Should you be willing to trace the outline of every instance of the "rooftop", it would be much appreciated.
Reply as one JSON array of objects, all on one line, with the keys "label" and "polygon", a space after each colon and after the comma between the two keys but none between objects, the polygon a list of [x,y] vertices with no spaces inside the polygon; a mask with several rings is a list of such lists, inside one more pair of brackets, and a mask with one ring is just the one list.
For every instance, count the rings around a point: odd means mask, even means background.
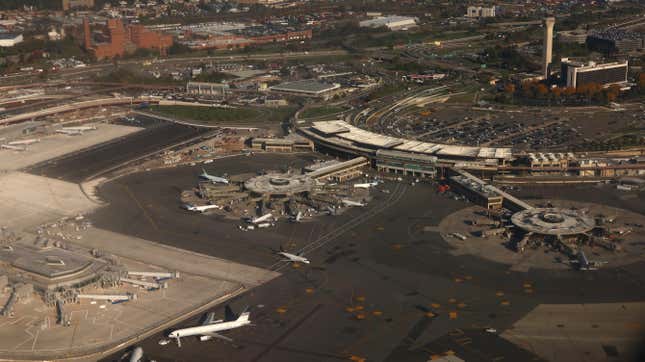
[{"label": "rooftop", "polygon": [[317,94],[337,89],[341,86],[337,84],[331,84],[322,82],[315,80],[307,79],[309,80],[302,80],[291,82],[282,83],[278,85],[273,86],[269,89],[279,91],[295,92],[310,93]]}]

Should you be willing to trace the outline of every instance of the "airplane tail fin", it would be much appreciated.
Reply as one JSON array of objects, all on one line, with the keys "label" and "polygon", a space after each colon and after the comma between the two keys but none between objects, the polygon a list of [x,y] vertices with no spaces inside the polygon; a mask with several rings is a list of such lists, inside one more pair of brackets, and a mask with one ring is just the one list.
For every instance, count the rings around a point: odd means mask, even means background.
[{"label": "airplane tail fin", "polygon": [[235,314],[232,310],[229,305],[226,305],[225,308],[225,316],[224,320],[228,322],[229,321],[234,321],[238,319],[238,315]]}]

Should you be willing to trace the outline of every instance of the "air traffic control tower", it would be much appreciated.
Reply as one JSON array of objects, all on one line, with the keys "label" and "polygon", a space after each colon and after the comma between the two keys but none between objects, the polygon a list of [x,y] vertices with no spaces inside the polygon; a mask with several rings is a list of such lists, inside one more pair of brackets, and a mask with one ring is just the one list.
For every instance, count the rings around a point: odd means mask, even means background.
[{"label": "air traffic control tower", "polygon": [[544,32],[543,55],[543,73],[544,79],[548,78],[550,74],[550,67],[552,60],[553,34],[555,19],[554,17],[548,17],[544,19],[545,34]]}]

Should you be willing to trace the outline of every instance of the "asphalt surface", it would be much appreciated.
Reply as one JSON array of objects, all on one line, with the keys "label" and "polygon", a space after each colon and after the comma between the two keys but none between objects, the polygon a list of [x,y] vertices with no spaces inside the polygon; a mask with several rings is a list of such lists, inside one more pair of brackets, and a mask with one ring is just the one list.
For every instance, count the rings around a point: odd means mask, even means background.
[{"label": "asphalt surface", "polygon": [[[511,271],[507,266],[467,256],[452,256],[448,245],[437,232],[421,232],[424,226],[437,226],[442,218],[470,204],[436,194],[434,185],[427,184],[387,183],[379,188],[390,192],[375,191],[375,199],[365,208],[352,210],[340,216],[325,216],[317,220],[295,224],[281,223],[275,228],[246,232],[237,231],[237,223],[206,215],[188,213],[180,209],[179,194],[195,185],[201,167],[180,167],[129,175],[110,182],[100,189],[100,196],[111,204],[90,216],[96,226],[203,253],[261,267],[280,269],[282,276],[233,300],[230,305],[237,310],[249,305],[254,326],[224,333],[235,340],[234,344],[217,341],[200,342],[193,338],[185,338],[180,349],[174,343],[162,347],[157,343],[164,335],[153,336],[141,344],[147,357],[159,361],[320,361],[346,360],[352,356],[391,361],[427,361],[431,355],[453,351],[471,361],[503,359],[513,361],[538,359],[534,355],[482,330],[488,326],[502,332],[540,303],[584,303],[642,301],[645,297],[643,262],[619,268],[607,268],[594,272],[530,270],[526,273]],[[528,200],[536,204],[541,196],[554,196],[603,203],[644,213],[643,194],[627,197],[610,187],[575,186],[563,188],[524,188],[518,193],[532,198]],[[308,163],[318,155],[258,155],[218,160],[208,165],[209,172],[234,174]],[[289,250],[312,250],[306,255],[313,264],[296,267],[279,263],[273,252],[282,245]],[[196,316],[176,326],[183,327],[199,324]],[[111,361],[122,357],[120,353],[105,359]],[[531,294],[527,294],[524,286],[531,283]],[[214,311],[223,316],[223,306]]]},{"label": "asphalt surface", "polygon": [[101,172],[112,167],[163,148],[192,138],[210,132],[210,130],[149,119],[142,119],[131,125],[145,127],[142,131],[71,154],[30,167],[27,171],[31,173],[78,183],[97,175]]}]

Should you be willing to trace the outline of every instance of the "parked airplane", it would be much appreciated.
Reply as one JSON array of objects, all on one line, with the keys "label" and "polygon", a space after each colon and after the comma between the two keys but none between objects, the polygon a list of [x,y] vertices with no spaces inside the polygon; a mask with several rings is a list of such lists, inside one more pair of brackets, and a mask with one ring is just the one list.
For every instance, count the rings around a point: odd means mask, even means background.
[{"label": "parked airplane", "polygon": [[134,348],[130,355],[129,362],[143,362],[143,349],[140,347],[138,346]]},{"label": "parked airplane", "polygon": [[202,213],[208,210],[221,208],[220,206],[216,205],[200,205],[184,204],[182,207],[187,210],[190,211],[198,212]]},{"label": "parked airplane", "polygon": [[368,189],[370,188],[378,185],[378,182],[376,181],[373,182],[365,183],[354,184],[354,188],[361,188]]},{"label": "parked airplane", "polygon": [[297,223],[301,221],[303,217],[302,211],[301,213],[300,211],[295,215],[290,216],[289,220]]},{"label": "parked airplane", "polygon": [[55,132],[58,133],[73,136],[78,135],[82,135],[83,133],[83,131],[77,130],[72,130],[60,129]]},{"label": "parked airplane", "polygon": [[96,126],[77,126],[75,127],[62,127],[62,130],[69,131],[77,131],[82,132],[94,130],[98,130]]},{"label": "parked airplane", "polygon": [[225,306],[225,320],[214,320],[214,312],[208,313],[203,323],[199,326],[192,327],[175,330],[168,334],[168,338],[175,338],[179,347],[181,347],[180,337],[199,336],[201,342],[216,338],[232,342],[232,339],[217,333],[218,332],[234,329],[252,324],[249,319],[250,313],[245,310],[238,316],[234,314],[229,306]]},{"label": "parked airplane", "polygon": [[202,179],[217,184],[217,183],[224,184],[229,184],[229,180],[223,177],[214,176],[207,173],[205,169],[202,169],[203,173],[198,176]]},{"label": "parked airplane", "polygon": [[0,148],[5,149],[17,151],[26,151],[28,147],[24,146],[4,145],[0,145]]},{"label": "parked airplane", "polygon": [[23,146],[29,145],[40,142],[40,139],[29,139],[25,140],[13,141],[6,144],[12,146],[16,146],[25,145]]},{"label": "parked airplane", "polygon": [[281,247],[279,252],[277,254],[282,256],[285,258],[284,261],[291,262],[295,262],[299,263],[310,264],[310,262],[307,258],[303,257],[301,252],[296,254],[288,253],[284,251],[282,247]]},{"label": "parked airplane", "polygon": [[571,264],[576,264],[579,270],[587,271],[596,270],[602,265],[607,264],[607,261],[593,261],[588,259],[585,254],[581,249],[577,254],[576,259],[570,261]]},{"label": "parked airplane", "polygon": [[268,213],[262,216],[251,219],[250,223],[251,222],[253,224],[258,224],[273,218],[273,215],[270,213]]},{"label": "parked airplane", "polygon": [[359,207],[363,207],[367,205],[364,203],[354,201],[346,199],[342,199],[341,202],[346,206],[352,207],[353,206]]}]

